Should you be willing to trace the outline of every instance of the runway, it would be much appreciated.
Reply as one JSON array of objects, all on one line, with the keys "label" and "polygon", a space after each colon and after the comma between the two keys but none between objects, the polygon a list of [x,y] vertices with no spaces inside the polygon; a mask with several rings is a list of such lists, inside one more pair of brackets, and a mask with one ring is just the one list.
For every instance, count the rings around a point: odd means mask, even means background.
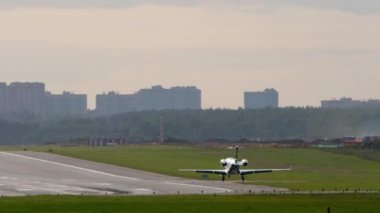
[{"label": "runway", "polygon": [[31,152],[0,152],[0,194],[4,196],[47,195],[65,194],[74,195],[159,195],[182,194],[241,194],[251,192],[271,192],[288,191],[284,189],[231,182],[193,180],[168,176],[121,167],[61,156],[47,153]]}]

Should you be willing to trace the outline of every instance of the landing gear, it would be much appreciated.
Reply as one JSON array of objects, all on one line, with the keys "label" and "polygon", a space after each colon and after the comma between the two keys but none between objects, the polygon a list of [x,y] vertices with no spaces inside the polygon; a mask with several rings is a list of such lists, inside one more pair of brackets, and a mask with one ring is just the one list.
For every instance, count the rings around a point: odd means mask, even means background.
[{"label": "landing gear", "polygon": [[245,179],[244,175],[241,175],[241,179],[244,184]]},{"label": "landing gear", "polygon": [[225,179],[225,176],[223,174],[222,176],[222,180],[224,183]]}]

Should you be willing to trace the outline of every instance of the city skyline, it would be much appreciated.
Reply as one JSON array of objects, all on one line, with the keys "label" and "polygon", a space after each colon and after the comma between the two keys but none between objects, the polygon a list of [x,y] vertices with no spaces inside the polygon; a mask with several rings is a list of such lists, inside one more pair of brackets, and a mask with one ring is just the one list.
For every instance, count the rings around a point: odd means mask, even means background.
[{"label": "city skyline", "polygon": [[[127,93],[121,93],[117,91],[111,90],[100,93],[95,96],[96,101],[95,106],[91,107],[88,103],[90,98],[86,92],[79,94],[74,91],[65,89],[61,92],[53,93],[46,86],[44,82],[23,82],[18,81],[14,82],[0,82],[0,112],[5,109],[9,98],[5,93],[13,93],[18,94],[16,97],[22,92],[21,88],[27,88],[31,94],[37,94],[45,96],[47,103],[44,110],[51,111],[46,114],[54,114],[54,111],[67,113],[74,112],[80,112],[77,114],[83,114],[87,110],[95,110],[102,114],[119,113],[133,111],[149,110],[150,108],[154,110],[165,109],[208,109],[211,107],[204,107],[202,104],[205,100],[202,89],[194,85],[178,86],[178,85],[166,88],[161,85],[153,85],[149,87],[141,88],[133,92]],[[298,107],[294,105],[282,106],[279,103],[281,91],[278,91],[274,88],[266,88],[258,91],[247,90],[242,93],[243,98],[242,103],[243,107],[238,108],[250,109],[288,107]],[[318,106],[311,107],[332,108],[340,108],[360,106],[380,106],[380,99],[372,97],[367,98],[357,99],[347,96],[341,97],[333,97],[321,100]],[[17,107],[26,107],[21,105],[11,109],[18,111]],[[32,92],[36,86],[38,93]],[[234,109],[218,106],[216,107],[217,108]],[[143,103],[141,98],[145,99]],[[31,98],[29,101],[34,102]],[[35,100],[42,99],[40,97]],[[106,109],[109,107],[113,109]]]},{"label": "city skyline", "polygon": [[52,116],[78,116],[87,114],[91,112],[94,115],[107,115],[131,112],[147,111],[170,110],[185,110],[187,109],[198,110],[202,109],[201,101],[202,103],[201,90],[193,86],[164,88],[160,84],[147,89],[144,88],[132,94],[121,94],[114,92],[110,92],[96,95],[96,106],[95,110],[91,110],[88,106],[88,99],[87,94],[76,94],[71,92],[63,91],[62,94],[54,94],[49,91],[43,82],[11,82],[9,85],[4,82],[0,82],[0,116],[14,116],[26,114],[51,117]]},{"label": "city skyline", "polygon": [[59,116],[82,115],[88,113],[87,102],[87,95],[83,94],[75,94],[64,91],[62,94],[53,94],[47,90],[44,83],[38,82],[13,82],[9,84],[0,81],[0,112],[1,116],[15,116],[25,114],[41,116]]},{"label": "city skyline", "polygon": [[194,85],[202,89],[204,99],[203,108],[243,108],[242,92],[274,88],[281,92],[280,106],[320,106],[320,100],[348,96],[357,99],[380,98],[380,91],[373,89],[380,77],[380,30],[378,26],[380,19],[380,2],[372,0],[340,0],[303,1],[299,0],[283,1],[276,0],[260,1],[237,0],[233,1],[192,0],[188,1],[160,0],[144,0],[122,1],[109,0],[83,1],[17,1],[0,1],[0,50],[2,81],[41,81],[46,83],[50,91],[57,93],[66,90],[89,94],[89,107],[94,108],[96,94],[112,90],[127,94],[154,85],[169,87],[177,85]]}]

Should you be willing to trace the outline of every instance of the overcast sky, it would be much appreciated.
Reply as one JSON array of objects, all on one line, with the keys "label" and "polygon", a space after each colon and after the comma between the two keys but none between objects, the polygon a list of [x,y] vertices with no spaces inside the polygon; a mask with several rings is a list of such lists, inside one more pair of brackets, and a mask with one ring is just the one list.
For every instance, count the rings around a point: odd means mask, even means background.
[{"label": "overcast sky", "polygon": [[172,0],[121,1],[103,0],[44,0],[0,1],[0,59],[1,81],[7,82],[20,81],[34,81],[45,82],[48,90],[58,94],[64,90],[89,94],[89,106],[94,109],[95,94],[110,91],[118,91],[122,93],[132,93],[144,88],[159,84],[167,87],[179,85],[194,85],[203,90],[203,107],[236,108],[243,105],[243,92],[275,87],[280,93],[280,105],[319,106],[320,100],[346,96],[360,99],[375,98],[380,99],[380,91],[377,87],[380,76],[380,0],[256,0],[205,0],[176,1]]}]

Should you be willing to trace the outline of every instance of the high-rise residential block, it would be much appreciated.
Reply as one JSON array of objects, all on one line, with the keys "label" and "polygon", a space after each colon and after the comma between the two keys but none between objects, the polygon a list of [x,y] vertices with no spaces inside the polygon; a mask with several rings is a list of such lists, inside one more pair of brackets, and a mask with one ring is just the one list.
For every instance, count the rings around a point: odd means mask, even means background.
[{"label": "high-rise residential block", "polygon": [[149,89],[143,89],[136,93],[136,108],[140,110],[156,110],[175,109],[179,110],[184,109],[201,109],[201,91],[195,87],[173,87],[169,89],[166,89],[161,86],[155,86]]},{"label": "high-rise residential block", "polygon": [[265,89],[264,91],[252,92],[245,92],[244,95],[244,101],[245,109],[253,109],[272,108],[278,108],[279,104],[279,96],[278,92],[274,89]]},{"label": "high-rise residential block", "polygon": [[85,114],[87,111],[87,95],[83,94],[75,94],[67,92],[63,92],[63,94],[52,94],[48,91],[46,94],[46,107],[46,114],[49,115],[78,115]]},{"label": "high-rise residential block", "polygon": [[87,111],[87,95],[76,95],[71,93],[65,92],[63,94],[57,95],[45,91],[45,84],[42,83],[16,82],[9,85],[5,83],[0,83],[0,114],[10,116],[20,114],[29,114],[41,116],[50,115],[68,115],[85,114]]},{"label": "high-rise residential block", "polygon": [[134,107],[135,103],[135,99],[134,95],[127,95],[121,94],[114,92],[110,92],[107,94],[100,94],[96,96],[96,112],[99,114],[114,114],[126,112],[135,111]]},{"label": "high-rise residential block", "polygon": [[171,109],[201,109],[201,91],[195,87],[175,87],[168,89],[166,89],[160,86],[155,86],[149,89],[143,89],[134,94],[130,94],[126,95],[113,92],[106,94],[97,95],[96,100],[96,109],[97,113],[102,114],[111,114],[127,112],[138,111],[160,110]]},{"label": "high-rise residential block", "polygon": [[23,83],[18,82],[14,83],[11,83],[7,88],[6,108],[8,113],[16,113],[14,114],[23,113],[27,113],[31,114],[40,115],[44,114],[45,106],[45,85],[42,83]]},{"label": "high-rise residential block", "polygon": [[7,103],[6,105],[7,97],[7,84],[5,83],[0,83],[0,114],[2,114],[6,113],[6,107]]},{"label": "high-rise residential block", "polygon": [[324,108],[346,108],[344,109],[353,108],[380,108],[380,100],[372,100],[374,99],[366,100],[354,100],[351,98],[342,98],[338,100],[325,100],[321,101],[321,107]]}]

